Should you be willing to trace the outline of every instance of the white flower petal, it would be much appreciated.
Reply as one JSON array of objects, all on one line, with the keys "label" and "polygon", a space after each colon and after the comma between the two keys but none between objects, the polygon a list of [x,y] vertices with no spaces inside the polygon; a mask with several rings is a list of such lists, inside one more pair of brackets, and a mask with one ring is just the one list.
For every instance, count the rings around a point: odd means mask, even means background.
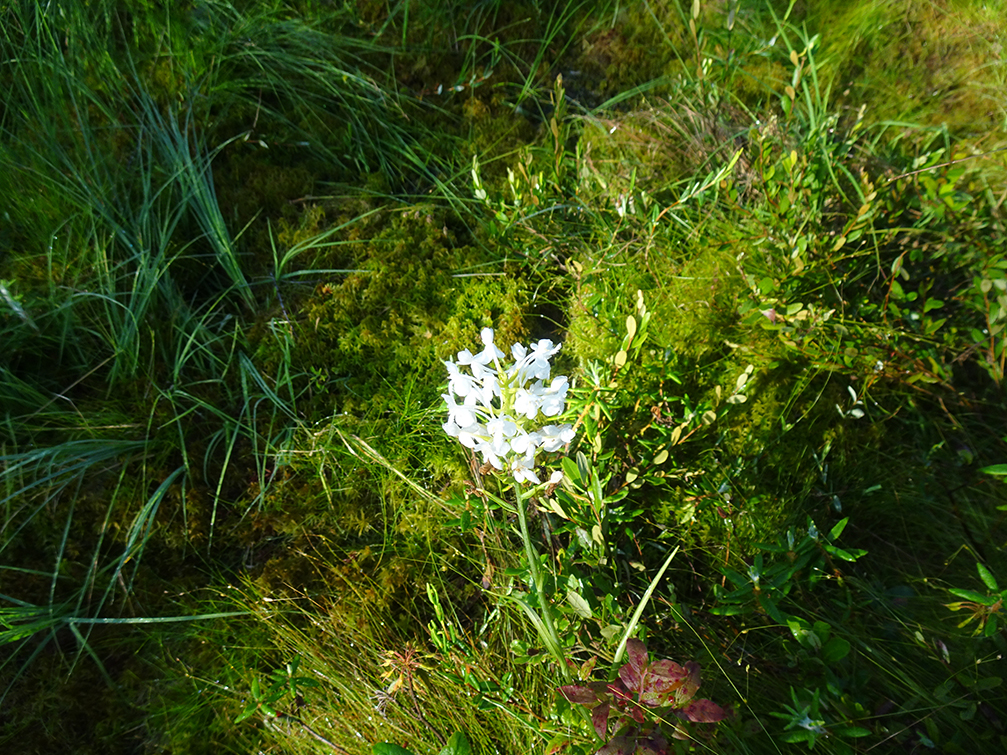
[{"label": "white flower petal", "polygon": [[555,452],[574,439],[575,433],[571,425],[549,425],[542,428],[538,431],[543,440],[541,446],[546,452]]},{"label": "white flower petal", "polygon": [[522,454],[534,453],[541,443],[541,437],[537,432],[529,433],[521,431],[510,439],[511,448],[517,453]]},{"label": "white flower petal", "polygon": [[516,434],[518,430],[517,424],[505,415],[504,416],[496,417],[486,422],[487,431],[494,437],[510,438]]},{"label": "white flower petal", "polygon": [[541,398],[532,391],[523,389],[519,390],[515,398],[514,409],[516,413],[529,419],[534,419],[538,412],[541,404]]},{"label": "white flower petal", "polygon": [[[528,347],[517,342],[509,350],[514,362],[509,366],[502,364],[505,354],[494,344],[494,330],[485,327],[479,334],[485,349],[474,356],[468,349],[458,352],[457,362],[445,361],[449,376],[447,393],[442,396],[448,408],[448,419],[442,426],[446,433],[477,453],[498,470],[508,469],[519,482],[540,482],[534,471],[536,453],[541,448],[549,452],[557,451],[574,439],[575,433],[571,425],[549,425],[536,429],[534,423],[540,412],[547,417],[558,416],[564,411],[569,382],[566,376],[560,376],[545,384],[550,378],[550,360],[562,347],[545,338]],[[562,479],[562,472],[555,472],[549,481],[555,484]],[[467,367],[472,376],[462,373],[460,367]],[[503,414],[503,407],[509,407],[509,414]]]},{"label": "white flower petal", "polygon": [[510,467],[511,471],[518,482],[531,482],[537,484],[541,483],[534,471],[534,456],[525,456],[515,457],[511,462]]}]

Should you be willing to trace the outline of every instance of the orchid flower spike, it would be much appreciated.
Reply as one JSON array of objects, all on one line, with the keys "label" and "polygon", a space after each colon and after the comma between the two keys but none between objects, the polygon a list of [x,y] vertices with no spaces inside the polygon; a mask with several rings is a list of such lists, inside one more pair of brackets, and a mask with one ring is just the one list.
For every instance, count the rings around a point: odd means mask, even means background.
[{"label": "orchid flower spike", "polygon": [[569,382],[566,376],[551,377],[550,360],[562,347],[545,338],[528,347],[515,343],[509,351],[514,363],[506,366],[501,362],[507,355],[496,346],[492,328],[484,328],[480,335],[484,348],[476,355],[466,349],[458,352],[456,360],[444,361],[448,374],[448,392],[442,395],[448,408],[448,419],[442,426],[446,433],[482,456],[483,460],[498,470],[509,472],[518,483],[541,484],[535,472],[536,455],[539,450],[557,452],[575,438],[575,432],[570,424],[540,424],[540,420],[563,414]]}]

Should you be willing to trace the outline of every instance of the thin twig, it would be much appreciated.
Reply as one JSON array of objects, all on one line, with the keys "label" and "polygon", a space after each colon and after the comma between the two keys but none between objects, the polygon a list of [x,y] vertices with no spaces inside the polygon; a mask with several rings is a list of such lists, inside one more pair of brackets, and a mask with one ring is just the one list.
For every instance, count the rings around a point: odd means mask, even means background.
[{"label": "thin twig", "polygon": [[1007,151],[1007,147],[1002,147],[980,154],[972,155],[912,171],[898,175],[888,180],[889,183],[902,178],[908,177],[939,168],[950,166],[958,163],[977,158],[989,156],[1003,151]]},{"label": "thin twig", "polygon": [[342,754],[349,755],[349,751],[327,739],[298,717],[284,713],[279,713],[276,718],[299,724],[308,734],[318,741],[328,746],[335,751]]}]

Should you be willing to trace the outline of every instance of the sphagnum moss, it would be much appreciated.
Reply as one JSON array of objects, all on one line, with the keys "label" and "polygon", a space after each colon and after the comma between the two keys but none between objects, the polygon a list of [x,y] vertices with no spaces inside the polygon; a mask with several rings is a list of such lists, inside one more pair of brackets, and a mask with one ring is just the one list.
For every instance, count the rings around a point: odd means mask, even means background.
[{"label": "sphagnum moss", "polygon": [[[587,746],[552,694],[556,680],[534,661],[537,638],[514,611],[494,614],[484,592],[505,584],[514,544],[486,532],[459,538],[433,492],[457,493],[456,520],[479,510],[431,409],[443,381],[441,363],[495,323],[501,339],[566,330],[564,358],[574,400],[584,402],[577,450],[606,473],[597,490],[571,489],[559,509],[606,500],[600,545],[554,510],[531,507],[527,536],[557,573],[557,630],[576,634],[574,674],[606,651],[673,544],[683,548],[639,625],[668,656],[700,658],[715,700],[736,684],[737,723],[720,725],[738,752],[776,752],[782,735],[814,735],[823,752],[848,753],[894,743],[949,751],[1003,749],[997,711],[1006,705],[991,662],[1004,651],[1002,633],[974,638],[944,605],[977,588],[976,559],[1003,585],[1001,505],[1006,488],[980,469],[1003,463],[999,142],[1002,12],[941,5],[480,8],[463,23],[429,4],[349,10],[216,6],[148,12],[112,1],[56,16],[45,5],[13,5],[2,12],[4,594],[65,615],[120,620],[234,607],[198,591],[212,581],[260,580],[243,606],[251,618],[126,633],[123,626],[70,624],[1,666],[7,687],[5,736],[36,750],[111,751],[114,747],[198,751],[242,741],[248,746],[318,751],[323,745],[290,719],[233,725],[252,674],[284,668],[293,657],[325,684],[285,713],[353,753],[405,731],[405,745],[438,749],[420,722],[467,731],[477,750],[530,753],[564,737],[569,752]],[[795,575],[781,623],[762,606],[725,616],[717,584],[726,574],[743,575],[787,559],[788,531],[824,532],[849,518],[839,544],[821,543],[822,568]],[[420,692],[422,719],[404,697],[380,708],[381,659],[416,647],[432,656],[438,636],[424,595],[432,582],[461,642],[438,657]],[[521,203],[478,202],[469,180],[474,155],[490,193],[508,198],[507,168],[543,178]],[[76,718],[104,671],[131,699],[103,695],[108,715]],[[645,347],[633,351],[627,320],[640,290],[652,315]],[[740,149],[735,171],[697,195],[687,194]],[[278,271],[273,253],[319,244]],[[417,49],[427,39],[458,39],[457,50]],[[824,547],[869,550],[852,565]],[[140,736],[130,706],[154,712]],[[907,114],[931,131],[890,123]]]}]

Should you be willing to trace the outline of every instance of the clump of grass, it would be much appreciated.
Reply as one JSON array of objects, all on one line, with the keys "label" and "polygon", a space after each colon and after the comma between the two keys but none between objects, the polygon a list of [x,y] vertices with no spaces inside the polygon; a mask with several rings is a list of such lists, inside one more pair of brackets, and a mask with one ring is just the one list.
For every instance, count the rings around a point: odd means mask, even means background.
[{"label": "clump of grass", "polygon": [[[210,550],[223,520],[249,505],[239,475],[250,473],[264,491],[272,477],[268,461],[299,423],[291,372],[282,368],[266,379],[250,358],[244,328],[262,304],[250,281],[236,231],[226,222],[217,199],[210,163],[222,147],[207,147],[203,86],[190,80],[182,103],[164,101],[130,53],[129,31],[141,37],[152,30],[110,2],[92,10],[105,23],[93,25],[80,7],[60,14],[41,5],[25,4],[3,10],[4,79],[11,84],[2,123],[5,139],[0,161],[11,201],[6,218],[17,231],[4,255],[5,291],[15,317],[3,317],[5,406],[4,475],[4,643],[17,643],[4,665],[5,697],[25,674],[42,673],[31,664],[42,654],[74,645],[72,666],[86,656],[110,683],[117,671],[109,659],[108,636],[93,634],[94,626],[136,627],[164,617],[141,615],[164,603],[150,598],[157,570],[191,558],[196,544]],[[279,34],[275,55],[312,32],[261,17],[256,28],[263,34]],[[178,26],[171,26],[163,57],[182,68],[193,61],[169,45],[187,44]],[[184,19],[200,27],[204,43],[215,26],[194,11]],[[369,98],[382,96],[374,82],[362,82]],[[233,7],[216,5],[203,10],[235,14]],[[319,63],[333,76],[332,59]]]},{"label": "clump of grass", "polygon": [[[232,706],[249,703],[253,676],[264,676],[269,669],[297,659],[297,674],[318,682],[317,687],[305,688],[300,699],[283,699],[275,714],[256,713],[268,740],[292,752],[322,752],[319,736],[336,744],[337,751],[368,754],[374,742],[391,741],[419,752],[439,749],[454,731],[464,731],[475,748],[526,751],[540,741],[535,705],[530,696],[547,682],[514,667],[506,649],[506,637],[498,637],[496,628],[477,642],[474,635],[462,638],[461,643],[472,643],[465,652],[466,663],[431,649],[423,639],[393,628],[404,623],[381,611],[362,615],[353,607],[331,598],[320,603],[305,596],[292,596],[276,605],[265,602],[252,590],[241,601],[254,611],[268,610],[267,623],[273,633],[256,664],[250,664],[241,687],[235,690],[244,700],[233,699]],[[381,589],[363,580],[361,589]],[[424,610],[418,605],[398,610]]]},{"label": "clump of grass", "polygon": [[[716,745],[756,754],[801,741],[839,755],[888,745],[982,751],[1001,742],[1003,697],[989,661],[1002,651],[1002,630],[976,636],[943,603],[979,586],[976,574],[1002,575],[1000,482],[979,470],[1002,461],[1003,343],[1002,174],[958,129],[873,125],[878,86],[846,87],[872,23],[897,19],[897,6],[859,4],[797,21],[800,8],[695,5],[642,11],[602,7],[615,32],[586,32],[581,51],[555,43],[591,9],[570,3],[538,15],[542,39],[513,39],[495,5],[478,9],[455,61],[401,48],[386,76],[389,50],[365,39],[350,12],[205,4],[160,16],[105,2],[89,17],[25,5],[4,9],[2,78],[13,85],[1,117],[0,180],[13,198],[0,275],[4,429],[3,639],[15,648],[2,673],[40,693],[39,676],[67,668],[128,687],[153,668],[165,679],[149,693],[146,747],[196,750],[229,742],[295,751],[366,751],[382,739],[434,753],[458,729],[483,750],[595,752],[590,731],[552,693],[567,673],[598,679],[634,630],[663,656],[701,661],[710,697],[736,710]],[[508,598],[535,572],[516,550],[508,511],[477,485],[484,474],[453,450],[438,428],[439,359],[473,345],[486,325],[506,339],[563,338],[578,431],[561,490],[539,494],[527,513],[549,577],[540,583],[573,666],[557,668]],[[470,74],[453,104],[473,133],[452,158],[429,154],[460,121],[389,88],[445,72]],[[426,5],[395,7],[382,38],[416,40],[446,22]],[[912,10],[902,51],[955,18],[932,9]],[[208,571],[229,588],[179,610],[162,594],[205,586]],[[577,57],[610,101],[585,113],[584,81],[560,67]],[[828,15],[864,33],[835,41],[819,22]],[[963,43],[939,51],[968,69],[976,52]],[[942,109],[910,109],[889,98],[923,124],[941,121]],[[536,117],[496,135],[517,104]],[[28,702],[19,702],[8,732],[23,731]],[[138,661],[120,664],[118,655],[144,644]],[[337,179],[339,196],[315,196]],[[68,741],[55,727],[39,737]]]}]

